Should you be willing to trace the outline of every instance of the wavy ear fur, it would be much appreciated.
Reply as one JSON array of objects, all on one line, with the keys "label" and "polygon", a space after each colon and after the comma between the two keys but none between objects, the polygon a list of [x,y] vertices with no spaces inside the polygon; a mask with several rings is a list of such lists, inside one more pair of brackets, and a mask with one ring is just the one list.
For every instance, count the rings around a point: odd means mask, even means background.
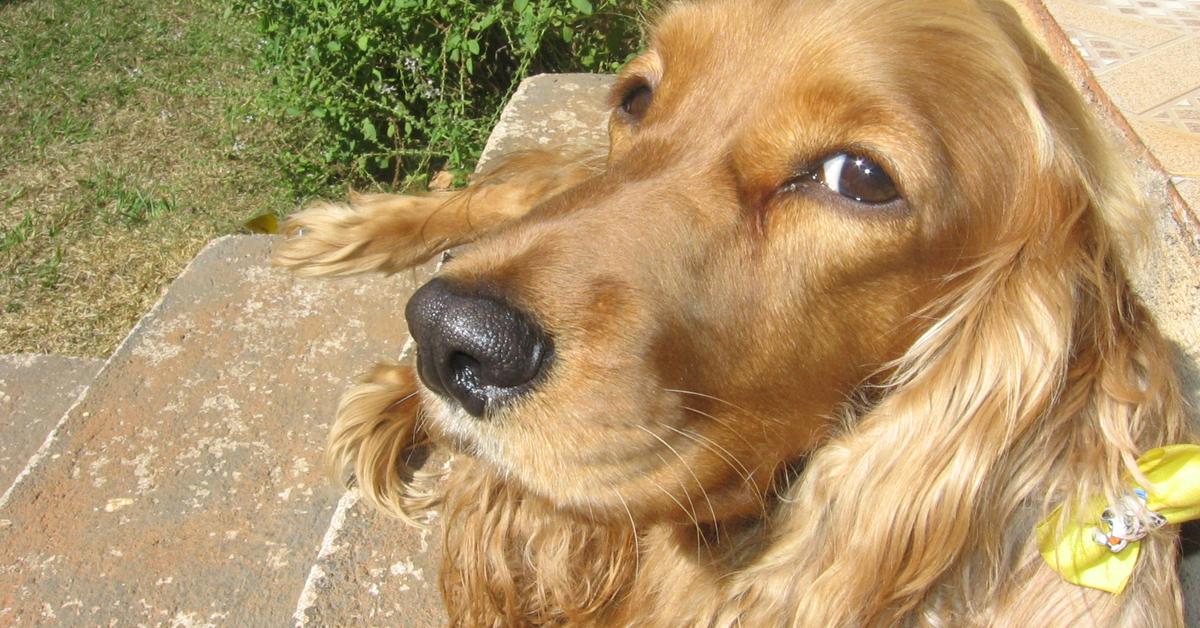
[{"label": "wavy ear fur", "polygon": [[736,577],[737,604],[719,612],[725,621],[757,626],[786,615],[797,625],[892,625],[935,620],[952,625],[1181,625],[1174,529],[1162,529],[1146,540],[1132,584],[1119,597],[1067,584],[1041,563],[1032,528],[1060,503],[1077,517],[1087,499],[1122,494],[1140,453],[1163,444],[1192,440],[1167,349],[1148,312],[1130,288],[1123,260],[1146,238],[1147,221],[1128,172],[1117,162],[1087,109],[1057,68],[1025,34],[1010,8],[985,2],[1021,53],[1031,79],[1031,145],[1046,151],[1007,210],[1006,234],[951,281],[951,290],[926,313],[936,321],[900,361],[884,398],[853,427],[812,456],[802,481],[792,487],[770,550],[755,566]]},{"label": "wavy ear fur", "polygon": [[635,582],[638,559],[637,543],[630,527],[608,526],[571,518],[526,492],[512,486],[469,458],[456,459],[451,478],[447,483],[443,515],[449,524],[444,528],[445,552],[440,578],[451,626],[506,625],[611,625],[603,619]]},{"label": "wavy ear fur", "polygon": [[371,371],[362,383],[348,391],[341,399],[327,447],[327,464],[332,475],[357,487],[363,499],[377,509],[415,525],[420,525],[420,514],[439,504],[440,495],[431,487],[443,474],[417,470],[412,463],[413,457],[422,455],[429,439],[422,428],[415,375],[410,367],[393,364],[379,364]]},{"label": "wavy ear fur", "polygon": [[576,185],[595,174],[600,158],[592,153],[571,155],[543,150],[507,154],[464,190],[413,195],[351,193],[349,203],[319,203],[289,217],[280,230],[287,237],[275,247],[272,262],[302,276],[342,276],[370,272],[394,273],[425,262],[439,252],[470,241],[505,224],[521,218],[537,204]]}]

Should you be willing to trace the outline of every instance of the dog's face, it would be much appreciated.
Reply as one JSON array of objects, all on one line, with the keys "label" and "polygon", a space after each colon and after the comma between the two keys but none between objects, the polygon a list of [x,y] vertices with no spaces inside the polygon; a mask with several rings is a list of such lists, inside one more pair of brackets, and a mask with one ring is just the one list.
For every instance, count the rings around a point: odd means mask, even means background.
[{"label": "dog's face", "polygon": [[866,396],[928,325],[920,313],[944,291],[954,273],[977,256],[1015,220],[1003,211],[1023,191],[1021,162],[1036,159],[1039,125],[1020,55],[987,12],[971,0],[854,1],[810,0],[719,0],[675,7],[661,21],[649,50],[625,69],[613,89],[609,163],[602,175],[536,209],[524,220],[471,246],[447,265],[438,284],[445,295],[409,309],[464,312],[458,332],[500,345],[504,364],[494,368],[451,346],[443,359],[416,333],[431,429],[553,504],[596,516],[700,522],[758,512],[772,478],[816,448],[838,428],[841,405]]}]

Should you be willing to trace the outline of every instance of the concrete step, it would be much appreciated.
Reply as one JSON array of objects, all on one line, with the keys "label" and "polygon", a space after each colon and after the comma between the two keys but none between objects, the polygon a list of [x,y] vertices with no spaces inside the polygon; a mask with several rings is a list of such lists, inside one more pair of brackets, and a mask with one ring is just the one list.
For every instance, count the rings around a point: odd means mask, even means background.
[{"label": "concrete step", "polygon": [[30,462],[64,414],[88,386],[104,364],[104,360],[33,354],[0,355],[0,491],[6,491]]},{"label": "concrete step", "polygon": [[0,500],[0,625],[60,623],[70,625],[279,625],[288,623],[340,497],[324,476],[320,458],[337,397],[370,363],[398,355],[407,336],[401,311],[410,293],[424,278],[421,273],[340,281],[299,281],[267,265],[272,238],[245,236],[215,240],[191,264],[117,350],[81,399],[67,413],[39,463]]},{"label": "concrete step", "polygon": [[[417,531],[379,515],[362,505],[352,494],[342,500],[297,609],[296,619],[302,625],[323,626],[368,622],[417,627],[445,625],[437,585],[437,567],[440,556],[440,529]],[[583,74],[533,76],[522,83],[506,107],[481,158],[480,168],[486,168],[496,157],[513,151],[559,147],[580,151],[607,145],[605,98],[613,77]]]},{"label": "concrete step", "polygon": [[[436,587],[437,530],[418,531],[361,508],[354,494],[339,495],[325,479],[319,461],[337,398],[371,363],[401,355],[407,336],[402,314],[407,297],[430,275],[431,268],[392,277],[329,281],[297,280],[268,266],[270,237],[231,237],[214,242],[199,255],[112,356],[91,387],[64,416],[38,463],[0,499],[0,624],[66,624],[278,625],[290,621],[323,626],[355,620],[410,626],[441,625],[445,621]],[[486,158],[514,150],[603,139],[603,95],[611,78],[581,75],[537,77],[522,84],[490,142]]]}]

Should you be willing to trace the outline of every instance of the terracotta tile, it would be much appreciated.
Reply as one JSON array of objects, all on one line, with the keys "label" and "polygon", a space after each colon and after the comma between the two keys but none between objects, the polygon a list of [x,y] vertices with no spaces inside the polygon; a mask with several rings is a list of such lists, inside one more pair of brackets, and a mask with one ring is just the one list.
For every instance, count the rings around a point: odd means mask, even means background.
[{"label": "terracotta tile", "polygon": [[1151,52],[1097,74],[1097,80],[1119,108],[1128,113],[1141,114],[1165,104],[1200,87],[1200,37],[1193,37],[1157,48]]},{"label": "terracotta tile", "polygon": [[1084,30],[1098,36],[1115,40],[1144,49],[1150,49],[1181,37],[1181,32],[1148,23],[1132,8],[1130,15],[1125,16],[1100,8],[1072,0],[1044,0],[1044,4],[1063,28]]},{"label": "terracotta tile", "polygon": [[1149,111],[1146,115],[1161,123],[1171,125],[1182,131],[1191,133],[1200,134],[1200,90],[1196,90],[1153,110]]},{"label": "terracotta tile", "polygon": [[1200,134],[1184,132],[1174,127],[1144,116],[1129,117],[1129,121],[1142,139],[1162,164],[1170,175],[1185,177],[1200,177]]},{"label": "terracotta tile", "polygon": [[1098,72],[1134,58],[1146,52],[1147,50],[1082,30],[1069,27],[1063,27],[1070,40],[1093,72]]},{"label": "terracotta tile", "polygon": [[1158,0],[1133,2],[1129,0],[1079,0],[1084,4],[1107,11],[1115,15],[1134,17],[1185,33],[1200,30],[1200,4],[1191,0]]}]

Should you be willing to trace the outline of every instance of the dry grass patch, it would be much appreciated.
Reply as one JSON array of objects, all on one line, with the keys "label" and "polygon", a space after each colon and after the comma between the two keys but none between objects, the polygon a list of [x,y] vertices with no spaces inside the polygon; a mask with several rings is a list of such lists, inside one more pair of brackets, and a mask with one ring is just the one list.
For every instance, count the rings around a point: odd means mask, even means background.
[{"label": "dry grass patch", "polygon": [[288,213],[295,205],[274,162],[280,130],[265,115],[258,96],[267,92],[270,79],[253,70],[255,31],[246,17],[226,12],[220,1],[149,0],[30,0],[0,4],[0,108],[7,113],[0,117],[0,353],[36,352],[105,357],[207,240],[237,230],[242,221],[264,212]]}]

